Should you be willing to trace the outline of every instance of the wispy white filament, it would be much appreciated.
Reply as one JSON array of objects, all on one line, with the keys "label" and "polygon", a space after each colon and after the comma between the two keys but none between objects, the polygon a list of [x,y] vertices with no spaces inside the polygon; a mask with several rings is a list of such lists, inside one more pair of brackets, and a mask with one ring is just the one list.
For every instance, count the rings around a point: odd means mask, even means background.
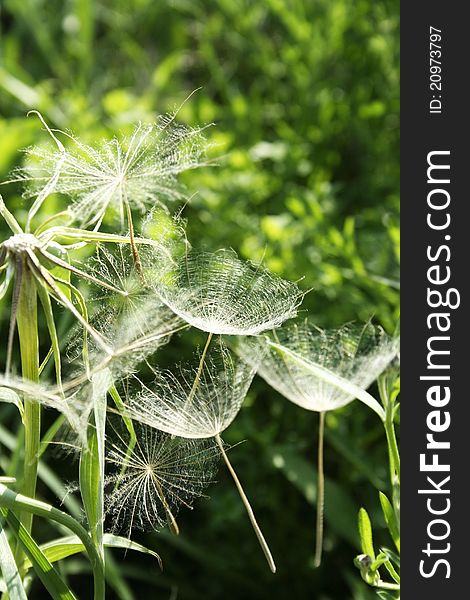
[{"label": "wispy white filament", "polygon": [[35,148],[28,151],[36,160],[32,161],[27,171],[18,171],[16,179],[31,182],[25,195],[33,195],[35,188],[41,189],[56,172],[53,190],[67,195],[73,200],[68,211],[81,226],[99,225],[108,209],[112,209],[124,224],[127,202],[132,208],[142,211],[157,204],[186,197],[184,189],[178,182],[177,176],[184,171],[204,165],[203,156],[206,146],[201,128],[192,128],[176,123],[172,114],[159,117],[154,125],[138,125],[128,139],[105,141],[98,147],[91,147],[70,136],[71,144],[63,150]]},{"label": "wispy white filament", "polygon": [[219,341],[206,358],[198,377],[196,369],[181,368],[179,373],[154,370],[154,381],[148,385],[141,383],[140,392],[126,401],[126,412],[131,418],[171,434],[187,438],[206,438],[213,437],[223,432],[231,423],[238,413],[254,376],[254,369],[242,361],[232,356],[227,348]]},{"label": "wispy white filament", "polygon": [[206,440],[190,440],[174,437],[143,425],[136,425],[137,443],[129,456],[128,443],[120,435],[113,433],[117,441],[111,444],[106,458],[108,463],[114,468],[115,473],[107,477],[108,492],[105,496],[106,510],[112,521],[113,532],[127,528],[128,537],[133,528],[148,530],[150,528],[157,529],[169,525],[176,529],[175,516],[181,506],[191,507],[194,500],[201,495],[214,476],[219,454],[215,446]]},{"label": "wispy white filament", "polygon": [[267,330],[278,327],[286,320],[295,316],[303,295],[296,284],[282,279],[262,268],[249,262],[240,260],[232,250],[221,250],[214,253],[206,253],[190,252],[180,260],[172,275],[157,285],[157,291],[163,302],[184,320],[194,327],[213,334],[242,335],[255,335]]},{"label": "wispy white filament", "polygon": [[361,392],[366,390],[396,355],[398,348],[398,341],[387,336],[384,331],[369,323],[363,326],[348,324],[337,330],[323,331],[312,326],[307,321],[300,324],[294,324],[278,330],[270,336],[264,336],[242,340],[239,347],[240,354],[251,364],[256,365],[257,371],[269,384],[294,403],[308,410],[323,412],[339,408],[349,403],[356,397],[368,403]]}]

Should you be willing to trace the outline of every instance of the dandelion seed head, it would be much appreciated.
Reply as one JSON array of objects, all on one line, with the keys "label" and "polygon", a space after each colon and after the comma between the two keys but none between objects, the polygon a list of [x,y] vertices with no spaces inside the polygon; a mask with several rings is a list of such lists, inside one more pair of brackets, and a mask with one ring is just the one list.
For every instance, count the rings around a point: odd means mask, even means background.
[{"label": "dandelion seed head", "polygon": [[200,374],[195,367],[181,366],[176,373],[153,369],[154,381],[148,385],[140,383],[140,391],[126,401],[126,413],[133,419],[171,434],[191,439],[214,437],[226,429],[234,420],[240,409],[253,379],[255,371],[252,367],[233,356],[225,345],[220,340],[206,356]]},{"label": "dandelion seed head", "polygon": [[196,328],[215,334],[238,335],[255,335],[263,331],[278,327],[286,320],[295,316],[304,295],[295,284],[282,279],[256,265],[239,259],[234,251],[222,250],[214,253],[203,253],[191,252],[182,258],[165,285],[157,285],[156,290],[163,302],[185,321]]},{"label": "dandelion seed head", "polygon": [[[141,362],[168,342],[173,334],[186,327],[185,323],[166,306],[159,299],[145,281],[148,275],[147,269],[143,269],[142,273],[137,272],[130,248],[126,245],[117,247],[113,253],[102,246],[85,267],[88,273],[98,280],[107,284],[108,288],[92,284],[89,304],[90,312],[90,322],[94,328],[106,341],[111,350],[110,354],[105,352],[92,340],[88,340],[88,350],[85,357],[90,369],[110,368],[115,378],[131,374]],[[68,359],[84,371],[87,365],[80,366],[83,349],[83,333],[78,327],[71,335],[67,350]]]},{"label": "dandelion seed head", "polygon": [[194,501],[203,494],[204,489],[212,482],[216,472],[219,454],[215,446],[208,440],[187,440],[171,436],[141,424],[136,424],[135,430],[137,442],[130,454],[127,438],[115,433],[116,441],[109,443],[106,459],[111,471],[106,480],[105,506],[107,515],[112,523],[112,532],[126,531],[128,537],[132,529],[150,530],[163,528],[167,523],[169,514],[176,515],[181,506],[191,508]]},{"label": "dandelion seed head", "polygon": [[96,147],[86,145],[70,134],[70,144],[65,150],[51,149],[42,147],[32,148],[28,152],[35,160],[24,170],[17,173],[17,178],[29,182],[25,195],[32,196],[47,182],[60,164],[60,170],[54,190],[68,196],[73,200],[68,211],[81,226],[98,225],[109,208],[124,222],[125,209],[127,201],[132,208],[142,212],[157,204],[163,205],[168,200],[179,200],[186,197],[186,191],[178,181],[179,173],[202,166],[206,143],[201,128],[192,128],[175,122],[174,115],[162,115],[154,125],[139,124],[129,138],[106,140]]},{"label": "dandelion seed head", "polygon": [[[294,403],[308,410],[323,412],[339,408],[352,401],[354,397],[338,387],[316,375],[306,367],[309,363],[326,370],[362,389],[366,390],[396,356],[397,350],[397,340],[387,336],[383,330],[368,323],[364,326],[348,324],[336,330],[324,331],[313,327],[306,321],[300,324],[294,324],[279,329],[269,338],[263,336],[241,340],[238,349],[241,356],[257,368],[257,372],[274,388]],[[304,364],[270,346],[266,339],[272,339],[306,362]]]}]

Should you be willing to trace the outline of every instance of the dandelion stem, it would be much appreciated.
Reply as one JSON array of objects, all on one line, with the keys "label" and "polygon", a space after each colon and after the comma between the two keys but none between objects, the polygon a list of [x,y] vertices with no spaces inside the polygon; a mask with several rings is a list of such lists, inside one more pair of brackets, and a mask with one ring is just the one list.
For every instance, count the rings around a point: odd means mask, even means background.
[{"label": "dandelion stem", "polygon": [[201,376],[203,368],[206,355],[213,336],[212,331],[208,335],[199,363],[198,369],[195,378],[188,396],[185,405],[190,403],[194,396],[196,392]]},{"label": "dandelion stem", "polygon": [[251,523],[258,540],[263,551],[269,566],[272,573],[276,573],[276,567],[271,552],[265,539],[257,522],[252,508],[235,471],[230,462],[224,448],[220,435],[216,435],[215,438],[228,469],[234,481],[242,501],[248,514]]},{"label": "dandelion stem", "polygon": [[156,489],[165,511],[168,525],[172,533],[179,536],[179,527],[169,505],[157,476],[152,472],[152,479],[155,485]]},{"label": "dandelion stem", "polygon": [[318,479],[317,492],[317,504],[316,527],[316,543],[314,561],[314,566],[319,567],[321,563],[323,543],[324,504],[324,455],[323,457],[324,438],[325,412],[319,412],[319,426],[318,449],[318,471],[317,475]]}]

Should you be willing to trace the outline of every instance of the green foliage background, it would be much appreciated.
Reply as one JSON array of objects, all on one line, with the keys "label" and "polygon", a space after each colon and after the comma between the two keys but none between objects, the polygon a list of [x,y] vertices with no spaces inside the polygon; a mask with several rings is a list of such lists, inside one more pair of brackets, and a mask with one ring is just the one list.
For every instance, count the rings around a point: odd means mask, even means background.
[{"label": "green foliage background", "polygon": [[[2,0],[0,16],[2,31],[0,73],[0,179],[23,160],[19,149],[46,139],[36,119],[25,117],[28,109],[37,108],[54,127],[71,130],[88,143],[132,128],[135,121],[152,121],[156,114],[176,108],[195,89],[201,87],[180,110],[178,119],[191,124],[215,123],[207,132],[215,165],[186,175],[187,187],[197,193],[185,209],[191,242],[212,248],[233,247],[244,257],[263,261],[270,269],[310,290],[303,305],[321,327],[335,327],[347,321],[372,317],[392,333],[398,317],[399,203],[399,140],[398,3],[394,0],[67,0]],[[295,407],[257,380],[238,419],[227,432],[227,442],[248,441],[232,450],[232,458],[246,486],[277,561],[279,573],[270,575],[231,482],[221,469],[218,484],[209,489],[210,500],[201,500],[194,511],[181,514],[182,537],[176,538],[165,532],[140,537],[163,556],[165,570],[162,575],[151,559],[117,556],[116,567],[129,586],[114,572],[112,598],[242,599],[302,598],[367,600],[374,597],[353,567],[352,560],[359,549],[355,524],[358,507],[365,505],[374,523],[382,523],[376,489],[387,490],[386,444],[380,422],[359,402],[327,417],[325,465],[327,470],[325,559],[320,569],[313,569],[315,480],[317,421],[315,415]],[[72,584],[86,598],[85,561],[69,559],[62,565]],[[1,191],[14,211],[25,207],[18,188],[8,185]],[[165,360],[172,361],[188,350],[187,336],[168,348]],[[54,456],[48,459],[53,468],[73,479],[71,468]],[[15,427],[9,410],[0,413],[3,427]],[[49,539],[37,523],[38,539]],[[44,597],[38,583],[33,598]],[[53,500],[44,485],[38,492]],[[3,333],[8,314],[2,313]]]}]

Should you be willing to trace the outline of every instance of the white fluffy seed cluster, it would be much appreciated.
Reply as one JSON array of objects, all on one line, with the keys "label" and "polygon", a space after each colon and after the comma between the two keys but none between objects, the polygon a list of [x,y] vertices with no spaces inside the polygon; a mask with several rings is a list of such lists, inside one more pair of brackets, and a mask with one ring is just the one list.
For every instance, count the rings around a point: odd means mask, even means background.
[{"label": "white fluffy seed cluster", "polygon": [[138,383],[140,388],[137,394],[129,398],[126,404],[126,414],[133,419],[170,434],[193,439],[214,437],[222,433],[234,420],[242,405],[255,373],[254,369],[246,363],[234,357],[220,339],[205,358],[199,373],[195,365],[183,365],[175,372],[152,369],[154,378],[151,384]]},{"label": "white fluffy seed cluster", "polygon": [[383,330],[369,323],[362,325],[348,324],[336,330],[324,331],[313,326],[308,321],[283,327],[271,335],[245,339],[240,342],[238,349],[241,356],[251,364],[256,365],[257,371],[270,385],[292,402],[308,410],[320,412],[337,409],[351,402],[356,397],[339,385],[335,385],[333,380],[344,380],[363,390],[368,388],[396,356],[398,349],[398,339],[387,336]]},{"label": "white fluffy seed cluster", "polygon": [[28,150],[31,159],[27,168],[17,172],[16,179],[29,183],[24,193],[28,197],[33,196],[51,180],[52,174],[58,170],[58,176],[53,190],[68,196],[73,200],[68,210],[76,222],[81,226],[99,225],[109,208],[124,222],[126,202],[134,209],[143,212],[157,204],[184,199],[187,193],[178,180],[178,175],[185,171],[196,168],[205,163],[204,155],[207,146],[201,128],[193,128],[176,123],[174,114],[160,116],[156,123],[151,125],[139,124],[130,137],[105,141],[96,147],[86,145],[72,135],[68,136],[71,142],[65,149],[62,145],[56,149],[37,147]]},{"label": "white fluffy seed cluster", "polygon": [[233,250],[221,250],[214,253],[190,252],[180,260],[172,274],[165,282],[157,285],[156,290],[162,301],[184,320],[194,327],[213,334],[238,335],[256,335],[264,331],[278,327],[286,320],[294,317],[303,298],[303,294],[295,284],[276,276],[260,266],[239,259]]}]

